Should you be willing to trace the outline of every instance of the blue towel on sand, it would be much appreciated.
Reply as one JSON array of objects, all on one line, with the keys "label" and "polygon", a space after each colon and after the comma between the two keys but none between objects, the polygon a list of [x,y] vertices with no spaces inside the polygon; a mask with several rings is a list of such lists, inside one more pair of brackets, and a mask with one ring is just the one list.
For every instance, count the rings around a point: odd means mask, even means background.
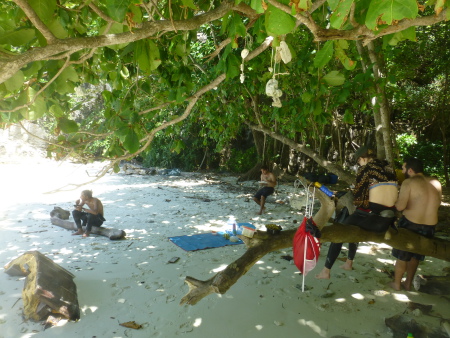
[{"label": "blue towel on sand", "polygon": [[211,233],[203,233],[205,234],[187,235],[181,236],[169,237],[169,240],[181,248],[186,251],[193,251],[219,247],[230,245],[244,244],[243,243],[242,239],[237,242],[232,242],[226,239],[219,233],[215,235]]}]

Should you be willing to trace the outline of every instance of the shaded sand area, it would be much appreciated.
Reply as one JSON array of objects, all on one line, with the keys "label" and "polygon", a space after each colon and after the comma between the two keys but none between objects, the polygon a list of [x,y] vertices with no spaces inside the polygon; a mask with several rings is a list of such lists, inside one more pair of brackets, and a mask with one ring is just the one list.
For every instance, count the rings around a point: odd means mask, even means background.
[{"label": "shaded sand area", "polygon": [[[196,337],[392,337],[392,333],[385,325],[385,318],[404,313],[409,301],[432,305],[434,315],[450,318],[450,303],[448,297],[426,295],[416,292],[395,292],[385,286],[391,279],[385,271],[394,271],[389,247],[372,243],[360,243],[353,271],[340,270],[338,262],[333,270],[331,280],[317,280],[313,277],[323,266],[328,244],[324,244],[318,265],[306,278],[306,292],[301,292],[302,278],[294,264],[281,256],[292,255],[290,248],[267,254],[224,295],[211,294],[194,306],[179,305],[180,300],[189,290],[183,279],[188,275],[205,281],[243,254],[245,245],[236,245],[196,251],[185,251],[169,241],[168,237],[225,230],[227,220],[231,214],[240,222],[250,222],[263,231],[265,223],[277,223],[287,229],[298,227],[303,217],[299,210],[291,209],[288,203],[278,205],[273,197],[267,204],[267,215],[257,216],[258,207],[250,198],[257,188],[255,182],[236,183],[236,177],[184,172],[180,176],[111,174],[85,186],[77,186],[91,179],[100,168],[98,164],[86,165],[52,162],[42,159],[31,158],[19,160],[1,159],[0,164],[2,191],[0,203],[0,338],[21,337]],[[4,273],[4,265],[29,250],[38,250],[75,275],[82,318],[77,322],[60,321],[58,325],[44,330],[42,324],[23,320],[21,293],[25,278],[12,277]],[[104,202],[106,222],[103,226],[124,230],[127,235],[124,240],[112,241],[105,237],[92,235],[86,239],[71,235],[70,231],[50,224],[49,212],[56,206],[70,210],[82,189],[90,189]],[[420,274],[443,275],[443,270],[449,263],[429,257],[419,268]],[[291,184],[280,184],[278,199],[285,200],[292,189]],[[438,326],[439,318],[421,315],[416,320]],[[132,320],[144,327],[136,330],[118,325]],[[168,260],[175,256],[181,259],[170,265]]]}]

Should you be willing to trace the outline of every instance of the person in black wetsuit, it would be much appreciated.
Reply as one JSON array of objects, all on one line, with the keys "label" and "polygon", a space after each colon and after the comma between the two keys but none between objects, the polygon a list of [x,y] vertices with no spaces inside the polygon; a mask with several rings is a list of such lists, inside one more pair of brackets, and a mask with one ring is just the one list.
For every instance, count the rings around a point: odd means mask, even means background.
[{"label": "person in black wetsuit", "polygon": [[[395,209],[394,205],[398,194],[397,190],[396,175],[391,165],[385,160],[376,159],[374,151],[362,145],[355,153],[355,159],[360,167],[357,174],[353,192],[356,211],[344,220],[343,224],[356,225],[370,231],[381,231],[382,227],[376,222],[384,221],[385,217],[370,217],[370,222],[368,216],[377,215],[386,210],[391,210],[393,217]],[[315,277],[318,279],[330,279],[330,271],[341,250],[343,243],[330,243],[324,269]],[[345,270],[352,270],[353,261],[358,247],[358,243],[349,243],[349,247],[347,261],[340,267]],[[383,204],[377,203],[383,200]]]}]

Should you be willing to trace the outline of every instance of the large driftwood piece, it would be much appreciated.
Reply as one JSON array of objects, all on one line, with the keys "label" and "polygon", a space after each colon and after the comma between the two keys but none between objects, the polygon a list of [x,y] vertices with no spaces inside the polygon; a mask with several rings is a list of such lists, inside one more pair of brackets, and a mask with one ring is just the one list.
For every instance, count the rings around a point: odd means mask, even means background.
[{"label": "large driftwood piece", "polygon": [[[90,233],[107,237],[111,240],[116,240],[124,238],[126,235],[125,231],[116,229],[99,227],[93,226]],[[56,217],[51,217],[51,224],[56,225],[66,229],[75,231],[78,229],[77,228],[74,222],[60,219]],[[83,227],[83,230],[85,230],[85,227]]]},{"label": "large driftwood piece", "polygon": [[25,319],[29,319],[39,321],[46,319],[50,313],[57,313],[65,317],[70,320],[77,321],[80,317],[80,312],[78,303],[76,286],[73,280],[75,276],[38,251],[30,251],[13,260],[4,267],[6,273],[12,276],[26,276],[25,284],[22,292],[22,296],[24,305],[23,311]]},{"label": "large driftwood piece", "polygon": [[414,288],[418,291],[429,294],[436,295],[450,295],[450,276],[434,276],[416,275],[413,282]]},{"label": "large driftwood piece", "polygon": [[[317,195],[321,203],[321,207],[313,219],[322,232],[321,242],[335,242],[339,243],[360,242],[369,242],[384,243],[402,250],[412,251],[421,254],[432,256],[439,259],[450,261],[450,242],[435,238],[429,239],[404,229],[399,229],[398,234],[393,228],[384,233],[375,233],[364,230],[356,226],[346,225],[336,223],[329,226],[325,226],[335,210],[334,202],[320,191]],[[189,276],[184,279],[189,288],[189,292],[180,300],[180,305],[185,304],[193,305],[211,293],[224,293],[262,257],[268,253],[280,249],[292,247],[294,237],[296,230],[286,230],[275,236],[269,236],[266,232],[257,231],[252,239],[243,236],[239,236],[247,246],[247,250],[242,256],[211,278],[205,281],[199,280]]]},{"label": "large driftwood piece", "polygon": [[425,325],[418,322],[416,317],[409,315],[397,315],[385,319],[385,323],[393,332],[393,338],[403,338],[407,337],[408,333],[412,333],[414,338],[448,338],[448,335],[439,327],[430,327],[430,324]]}]

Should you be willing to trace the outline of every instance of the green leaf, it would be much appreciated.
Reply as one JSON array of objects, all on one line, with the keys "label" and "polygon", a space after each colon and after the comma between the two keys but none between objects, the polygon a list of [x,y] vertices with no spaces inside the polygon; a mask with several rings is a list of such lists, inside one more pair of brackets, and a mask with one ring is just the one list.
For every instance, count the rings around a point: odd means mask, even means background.
[{"label": "green leaf", "polygon": [[369,6],[365,22],[366,26],[370,29],[374,30],[377,26],[382,25],[391,25],[394,21],[398,21],[404,19],[414,19],[418,14],[418,6],[416,0],[372,0]]},{"label": "green leaf", "polygon": [[333,86],[338,86],[342,85],[345,81],[345,79],[344,75],[337,71],[332,71],[323,77],[323,79],[328,85]]},{"label": "green leaf", "polygon": [[263,0],[251,0],[251,8],[255,10],[256,12],[256,13],[260,14],[264,13],[264,7],[263,9],[262,4]]},{"label": "green leaf", "polygon": [[[356,66],[356,62],[350,59],[345,52],[346,51],[342,48],[341,47],[342,43],[336,43],[335,46],[335,52],[336,56],[341,62],[347,70],[353,70]],[[342,40],[340,41],[344,41],[346,40]]]},{"label": "green leaf", "polygon": [[128,9],[129,1],[123,0],[106,0],[105,3],[105,7],[106,5],[108,15],[114,20],[118,22],[122,22],[124,21],[127,10]]},{"label": "green leaf", "polygon": [[323,68],[331,59],[333,55],[334,51],[334,45],[333,41],[327,41],[323,46],[321,50],[318,51],[314,59],[314,66],[318,68]]},{"label": "green leaf", "polygon": [[140,146],[138,137],[136,133],[132,129],[128,129],[128,132],[125,138],[123,145],[126,150],[131,153],[135,153],[139,148]]},{"label": "green leaf", "polygon": [[29,0],[28,2],[29,4],[44,23],[48,23],[52,21],[53,21],[53,15],[57,7],[57,3],[56,0]]},{"label": "green leaf", "polygon": [[241,63],[239,59],[233,54],[230,54],[227,59],[227,69],[226,74],[228,79],[230,79],[240,75],[240,68],[239,68]]},{"label": "green leaf", "polygon": [[22,87],[24,80],[24,75],[22,71],[18,71],[11,77],[4,82],[4,83],[8,92],[14,92],[18,90]]},{"label": "green leaf", "polygon": [[59,118],[64,116],[64,112],[60,106],[58,105],[52,105],[49,110],[50,112],[54,117]]},{"label": "green leaf", "polygon": [[411,41],[416,42],[416,30],[414,26],[412,26],[402,31],[387,35],[383,36],[383,45],[388,44],[392,46],[396,46],[399,42],[406,40],[410,40]]},{"label": "green leaf", "polygon": [[64,39],[68,37],[68,33],[66,29],[62,26],[59,20],[52,20],[51,22],[47,24],[47,25],[49,29],[53,34],[56,38],[60,39]]},{"label": "green leaf", "polygon": [[193,9],[194,10],[198,10],[198,7],[194,4],[193,0],[182,0],[183,6],[189,8]]},{"label": "green leaf", "polygon": [[341,29],[346,22],[348,18],[352,4],[353,4],[354,0],[343,0],[338,2],[337,6],[334,8],[332,8],[332,12],[333,12],[330,18],[330,24],[332,28]]},{"label": "green leaf", "polygon": [[47,108],[46,101],[40,96],[39,96],[30,107],[26,114],[25,113],[25,118],[29,120],[36,120],[42,117],[47,112]]},{"label": "green leaf", "polygon": [[265,22],[266,30],[268,34],[274,36],[287,34],[291,32],[295,27],[295,19],[290,15],[271,5],[269,5],[267,10],[265,14]]},{"label": "green leaf", "polygon": [[9,44],[16,47],[21,46],[28,44],[31,40],[35,38],[35,30],[30,28],[30,29],[26,28],[24,29],[18,29],[13,31],[1,32],[0,39],[0,44]]},{"label": "green leaf", "polygon": [[311,101],[311,100],[313,97],[314,96],[310,93],[306,92],[302,94],[301,98],[304,103],[312,102]]},{"label": "green leaf", "polygon": [[78,124],[74,121],[67,118],[63,116],[58,121],[58,126],[61,130],[62,132],[67,133],[74,133],[78,131],[80,129],[79,128]]},{"label": "green leaf", "polygon": [[350,124],[354,124],[354,117],[350,110],[347,109],[344,114],[343,118],[343,122],[346,123]]}]

